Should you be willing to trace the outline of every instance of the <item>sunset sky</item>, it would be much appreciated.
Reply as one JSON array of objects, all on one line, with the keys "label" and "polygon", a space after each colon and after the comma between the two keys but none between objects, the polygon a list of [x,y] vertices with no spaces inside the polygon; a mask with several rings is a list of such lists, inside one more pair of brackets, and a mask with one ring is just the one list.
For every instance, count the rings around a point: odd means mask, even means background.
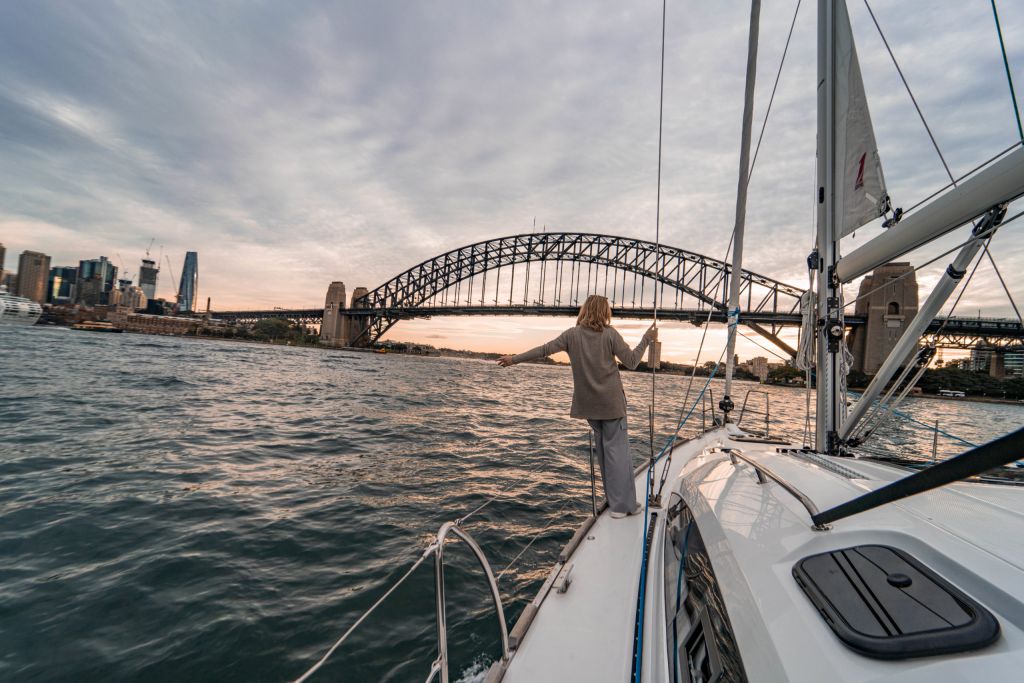
[{"label": "sunset sky", "polygon": [[[10,271],[22,249],[44,251],[60,266],[104,254],[134,274],[151,238],[179,275],[185,250],[199,252],[200,301],[212,296],[214,310],[321,306],[330,281],[371,288],[427,258],[472,242],[537,229],[596,232],[654,240],[661,3],[579,2],[389,2],[8,2],[0,6],[0,233]],[[721,259],[733,224],[749,4],[668,2],[661,241]],[[990,5],[986,2],[875,0],[873,8],[954,175],[962,174],[1019,140]],[[751,182],[744,267],[804,288],[811,239],[815,136],[815,3],[804,1]],[[885,174],[895,205],[909,207],[944,185],[948,179],[864,5],[851,1],[850,11]],[[460,348],[516,352],[553,337],[572,321],[552,318],[468,318],[403,322],[390,337]],[[763,7],[754,126],[760,130],[796,1]],[[990,264],[985,261],[956,311],[963,315],[1014,315]],[[995,238],[993,254],[1014,296],[1024,300],[1024,244],[1014,223]],[[1012,73],[1024,84],[1024,3],[998,3]],[[701,333],[690,324],[667,324],[663,333],[666,359],[692,360]],[[911,256],[919,264],[963,240],[963,229]],[[944,259],[921,271],[922,299],[946,266]],[[702,360],[718,356],[725,330],[713,327]],[[637,341],[646,322],[618,322],[626,340]],[[738,346],[741,357],[769,354],[742,338]],[[164,263],[159,293],[173,298],[170,274]],[[852,249],[880,231],[868,226],[849,241]]]}]

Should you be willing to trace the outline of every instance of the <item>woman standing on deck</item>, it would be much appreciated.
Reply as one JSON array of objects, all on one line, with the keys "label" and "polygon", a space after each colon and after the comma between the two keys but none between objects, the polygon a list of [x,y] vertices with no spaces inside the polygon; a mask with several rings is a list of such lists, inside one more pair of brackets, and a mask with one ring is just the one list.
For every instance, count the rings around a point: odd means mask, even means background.
[{"label": "woman standing on deck", "polygon": [[606,297],[591,294],[580,309],[576,326],[567,330],[550,342],[515,356],[504,356],[498,359],[499,365],[506,367],[522,362],[548,356],[558,352],[567,352],[570,359],[574,383],[574,389],[570,417],[587,419],[594,432],[597,456],[612,517],[621,518],[641,511],[637,502],[628,441],[625,395],[615,357],[629,369],[635,368],[649,344],[657,339],[657,329],[653,326],[648,330],[636,348],[631,350],[619,333],[610,324],[612,310]]}]

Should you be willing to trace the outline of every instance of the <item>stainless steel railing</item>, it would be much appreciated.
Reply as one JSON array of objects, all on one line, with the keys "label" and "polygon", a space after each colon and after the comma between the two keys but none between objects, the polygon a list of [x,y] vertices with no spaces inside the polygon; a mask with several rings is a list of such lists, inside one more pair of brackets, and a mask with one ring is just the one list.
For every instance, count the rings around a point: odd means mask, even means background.
[{"label": "stainless steel railing", "polygon": [[447,626],[444,579],[444,546],[448,536],[452,534],[464,541],[470,548],[486,576],[498,619],[502,645],[502,654],[501,665],[506,666],[510,658],[509,637],[499,590],[494,575],[483,551],[469,533],[455,522],[446,522],[439,529],[434,547],[438,656],[433,664],[426,680],[427,683],[437,678],[443,683],[449,683],[447,635]]},{"label": "stainless steel railing", "polygon": [[751,389],[746,392],[737,422],[737,426],[741,426],[745,414],[747,410],[748,401],[751,394],[762,394],[765,398],[765,408],[763,413],[757,411],[751,410],[752,414],[757,415],[763,415],[764,419],[764,437],[769,438],[770,422],[770,397],[768,391]]},{"label": "stainless steel railing", "polygon": [[741,460],[754,469],[759,484],[767,484],[769,480],[778,484],[800,502],[811,517],[813,529],[820,531],[829,529],[829,525],[813,523],[813,519],[820,513],[814,502],[802,492],[786,480],[774,472],[766,466],[747,456],[737,449],[733,448],[722,448],[721,450],[727,454],[734,466]]}]

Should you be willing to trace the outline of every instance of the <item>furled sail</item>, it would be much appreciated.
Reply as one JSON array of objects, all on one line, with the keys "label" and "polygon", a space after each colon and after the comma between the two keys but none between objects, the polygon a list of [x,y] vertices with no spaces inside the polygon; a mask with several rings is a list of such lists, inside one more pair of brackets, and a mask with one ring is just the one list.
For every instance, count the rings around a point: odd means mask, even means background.
[{"label": "furled sail", "polygon": [[835,161],[837,165],[835,175],[836,215],[842,237],[885,213],[889,203],[850,24],[845,1],[835,2],[835,126]]}]

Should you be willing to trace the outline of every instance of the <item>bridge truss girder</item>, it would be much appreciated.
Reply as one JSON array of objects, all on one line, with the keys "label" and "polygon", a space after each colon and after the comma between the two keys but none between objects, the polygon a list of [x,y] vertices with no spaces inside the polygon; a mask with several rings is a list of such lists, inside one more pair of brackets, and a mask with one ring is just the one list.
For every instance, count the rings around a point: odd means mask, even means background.
[{"label": "bridge truss girder", "polygon": [[[511,266],[514,286],[515,266],[525,263],[529,279],[529,263],[568,263],[590,265],[605,269],[605,289],[607,285],[607,268],[623,274],[623,292],[627,273],[660,287],[663,301],[666,288],[676,298],[687,295],[696,298],[700,305],[725,313],[727,297],[726,287],[731,267],[727,263],[688,251],[643,240],[590,233],[532,233],[499,238],[464,246],[418,264],[371,291],[353,305],[372,312],[369,324],[353,344],[369,344],[375,342],[402,317],[400,311],[424,308],[427,302],[467,281],[471,284],[477,275],[485,277],[481,291],[486,292],[486,273]],[[802,289],[744,270],[741,291],[744,314],[791,314],[796,310]],[[767,322],[773,334],[778,331],[773,322]],[[585,292],[590,292],[590,269]],[[561,303],[556,293],[555,308]],[[541,300],[546,296],[542,284]]]}]

